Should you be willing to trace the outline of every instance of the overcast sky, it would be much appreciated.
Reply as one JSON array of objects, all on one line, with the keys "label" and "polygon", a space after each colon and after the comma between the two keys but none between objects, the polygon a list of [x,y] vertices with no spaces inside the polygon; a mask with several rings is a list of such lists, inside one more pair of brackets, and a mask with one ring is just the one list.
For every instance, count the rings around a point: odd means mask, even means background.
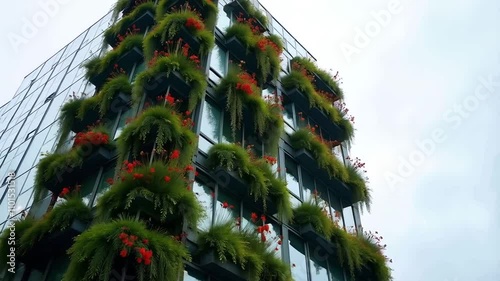
[{"label": "overcast sky", "polygon": [[[371,214],[363,216],[364,228],[381,232],[388,246],[387,254],[393,259],[394,276],[396,281],[439,281],[500,280],[500,210],[499,206],[500,152],[498,126],[500,118],[500,44],[498,27],[500,23],[500,2],[492,0],[391,1],[387,0],[355,1],[323,0],[262,0],[263,5],[318,59],[321,66],[341,73],[346,101],[356,119],[356,137],[352,153],[367,162],[374,202]],[[9,40],[9,33],[20,33],[24,18],[31,19],[40,9],[39,2],[31,0],[11,2],[0,26],[3,90],[0,96],[0,104],[8,102],[25,76],[105,14],[115,0],[61,1],[60,10],[30,39],[15,50]]]}]

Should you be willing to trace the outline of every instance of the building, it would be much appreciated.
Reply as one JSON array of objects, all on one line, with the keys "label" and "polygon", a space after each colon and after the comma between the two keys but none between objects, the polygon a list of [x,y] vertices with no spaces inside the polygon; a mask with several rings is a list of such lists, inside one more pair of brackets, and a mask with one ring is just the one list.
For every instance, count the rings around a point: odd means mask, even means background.
[{"label": "building", "polygon": [[[362,175],[363,163],[349,161],[348,145],[353,129],[340,103],[342,92],[334,78],[316,67],[312,55],[257,2],[220,0],[215,4],[209,0],[147,1],[120,0],[116,8],[27,76],[12,100],[0,108],[0,174],[3,180],[0,203],[0,227],[6,238],[13,221],[24,220],[27,226],[16,226],[15,275],[9,273],[9,266],[2,268],[5,280],[59,280],[63,279],[93,280],[92,273],[103,274],[110,280],[139,280],[140,272],[145,274],[145,280],[159,280],[176,275],[177,280],[292,280],[352,280],[351,270],[358,280],[386,280],[383,273],[389,272],[380,249],[368,253],[362,248],[360,206],[369,204],[369,193]],[[73,244],[73,238],[82,232],[74,245],[92,245],[92,237],[85,236],[99,219],[103,231],[115,224],[124,226],[116,239],[123,242],[118,252],[109,254],[116,243],[105,243],[93,250],[91,256],[103,255],[103,261],[91,265],[91,257],[79,264],[63,253]],[[270,247],[236,248],[246,243],[240,232],[233,230],[216,239],[214,227],[230,222],[236,228],[255,230],[255,239]],[[352,257],[342,246],[355,244],[360,248],[362,265],[339,259]],[[308,219],[304,203],[328,219]],[[70,222],[60,217],[55,229],[45,226],[55,223],[58,209],[70,214]],[[171,193],[153,188],[185,186],[185,190]],[[262,257],[265,250],[280,258],[252,259],[256,255]],[[217,255],[224,245],[230,245],[234,251]],[[133,195],[126,186],[143,183]],[[170,265],[160,270],[157,265],[166,258]],[[169,241],[158,238],[157,233],[172,235]],[[277,269],[288,271],[289,266],[292,276],[277,274]],[[142,220],[146,225],[136,225],[132,217]],[[135,230],[146,235],[138,240]],[[235,244],[222,241],[230,236]],[[177,253],[167,252],[169,244]],[[112,268],[104,268],[106,259]],[[211,244],[211,237],[220,243]],[[221,264],[221,257],[229,260]]]}]

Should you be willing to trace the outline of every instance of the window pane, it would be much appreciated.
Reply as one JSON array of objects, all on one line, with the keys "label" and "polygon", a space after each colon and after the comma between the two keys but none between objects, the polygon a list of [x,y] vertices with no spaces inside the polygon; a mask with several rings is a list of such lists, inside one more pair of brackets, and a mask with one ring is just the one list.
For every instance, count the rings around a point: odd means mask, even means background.
[{"label": "window pane", "polygon": [[184,271],[184,281],[202,281],[207,280],[207,278],[203,276],[199,273],[193,271],[189,269]]},{"label": "window pane", "polygon": [[217,143],[219,139],[220,131],[220,121],[222,118],[222,114],[220,110],[215,106],[211,103],[205,100],[202,114],[201,127],[201,132],[208,137],[213,141]]},{"label": "window pane", "polygon": [[344,274],[342,268],[339,266],[340,262],[338,261],[334,261],[336,262],[330,262],[330,280],[333,281],[345,281],[344,276]]},{"label": "window pane", "polygon": [[96,193],[97,193],[93,203],[92,206],[94,206],[97,204],[98,200],[104,193],[110,189],[110,184],[108,183],[109,179],[113,179],[115,170],[115,167],[108,167],[103,173],[101,179],[100,179],[98,188]]},{"label": "window pane", "polygon": [[221,12],[223,11],[223,8],[220,4],[219,6],[219,10],[218,17],[216,25],[220,30],[224,32],[226,28],[230,26],[230,19],[225,12]]},{"label": "window pane", "polygon": [[146,69],[146,64],[147,63],[143,62],[140,64],[136,65],[136,68],[132,77],[131,82],[133,83],[135,80],[138,74],[142,72]]},{"label": "window pane", "polygon": [[236,222],[236,219],[240,218],[240,209],[239,202],[233,198],[225,194],[221,193],[218,194],[216,209],[216,216],[217,220],[219,220],[223,222],[225,222],[232,219]]},{"label": "window pane", "polygon": [[212,143],[207,140],[204,136],[200,136],[199,139],[198,147],[201,151],[206,152],[210,151],[209,150],[213,145]]},{"label": "window pane", "polygon": [[285,160],[286,170],[286,178],[288,189],[296,195],[299,196],[300,194],[300,190],[298,178],[298,171],[297,166],[290,157],[287,156]]},{"label": "window pane", "polygon": [[231,128],[231,124],[230,119],[228,115],[224,115],[223,125],[223,129],[222,142],[233,143],[241,143],[241,140],[242,134],[241,130],[236,130],[235,134],[235,138],[233,138],[233,132]]},{"label": "window pane", "polygon": [[65,256],[60,256],[54,259],[53,263],[51,265],[46,281],[60,281],[66,271],[70,261],[69,257],[64,255]]},{"label": "window pane", "polygon": [[356,232],[354,219],[352,208],[350,206],[343,209],[343,214],[345,225],[345,229],[349,232]]},{"label": "window pane", "polygon": [[312,198],[313,193],[315,189],[314,180],[312,176],[306,171],[303,168],[301,171],[302,178],[303,194],[303,200],[306,201]]},{"label": "window pane", "polygon": [[214,193],[213,189],[202,183],[197,180],[193,185],[193,190],[196,196],[202,207],[205,211],[205,217],[200,221],[198,225],[200,230],[207,230],[211,226],[213,213],[213,201]]},{"label": "window pane", "polygon": [[330,202],[330,204],[332,211],[331,211],[334,218],[334,222],[335,222],[339,225],[337,226],[343,227],[342,209],[340,203],[340,202],[333,192],[329,192]]},{"label": "window pane", "polygon": [[97,177],[96,173],[85,178],[86,179],[81,185],[81,195],[84,203],[87,205],[92,201],[93,197],[93,191],[95,183]]},{"label": "window pane", "polygon": [[307,274],[307,268],[305,256],[305,251],[304,244],[299,238],[294,235],[290,235],[290,239],[289,243],[290,247],[290,259],[291,265],[292,275],[295,281],[308,281]]},{"label": "window pane", "polygon": [[210,64],[211,69],[212,69],[221,76],[225,76],[226,74],[227,56],[226,52],[217,45],[216,44],[211,53]]},{"label": "window pane", "polygon": [[127,111],[122,112],[119,120],[117,128],[114,135],[114,140],[115,140],[119,137],[122,132],[124,127],[126,126],[127,120],[129,118],[132,116],[132,109],[125,110]]},{"label": "window pane", "polygon": [[315,258],[314,250],[311,250],[310,254],[311,256],[310,266],[311,270],[311,274],[312,280],[317,281],[329,281],[327,267],[325,261],[321,260],[325,258],[320,256],[316,257]]}]

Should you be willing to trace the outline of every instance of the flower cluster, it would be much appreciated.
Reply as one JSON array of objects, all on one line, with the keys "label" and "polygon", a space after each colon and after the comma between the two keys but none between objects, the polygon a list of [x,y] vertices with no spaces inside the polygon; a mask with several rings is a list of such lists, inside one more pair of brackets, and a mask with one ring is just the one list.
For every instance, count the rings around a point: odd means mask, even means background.
[{"label": "flower cluster", "polygon": [[80,191],[81,187],[81,185],[77,185],[73,187],[68,186],[64,187],[63,187],[61,191],[58,196],[60,197],[58,198],[64,198],[69,195],[69,194],[73,192],[78,193]]},{"label": "flower cluster", "polygon": [[203,22],[197,18],[191,17],[186,20],[185,25],[188,28],[198,30],[198,31],[203,29],[205,28]]},{"label": "flower cluster", "polygon": [[253,18],[248,18],[250,19],[245,18],[241,12],[238,17],[235,19],[240,23],[241,23],[249,25],[252,31],[252,33],[257,34],[261,34],[263,33],[263,29],[260,26],[257,20]]},{"label": "flower cluster", "polygon": [[271,40],[265,37],[261,37],[257,42],[257,47],[261,52],[265,51],[267,47],[269,47],[273,49],[276,53],[276,54],[281,55],[283,49],[281,48],[275,43]]},{"label": "flower cluster", "polygon": [[[306,128],[308,130],[314,135],[315,139],[325,145],[331,150],[335,147],[341,144],[341,142],[336,140],[327,140],[325,139],[317,133],[318,125],[313,126],[307,125]],[[301,120],[305,120],[302,116],[302,112],[299,112],[298,114],[301,119]]]},{"label": "flower cluster", "polygon": [[353,116],[348,113],[349,111],[349,109],[347,107],[345,102],[337,101],[334,104],[334,105],[341,113],[343,117],[353,123],[354,123],[354,116]]},{"label": "flower cluster", "polygon": [[[364,235],[368,241],[370,241],[377,245],[380,249],[381,251],[386,249],[387,248],[387,244],[382,244],[383,242],[383,237],[376,231],[374,232],[370,231],[366,231],[365,230]],[[388,262],[389,261],[391,264],[393,261],[393,260],[388,258],[385,254],[384,256]]]},{"label": "flower cluster", "polygon": [[267,163],[271,165],[275,165],[277,163],[277,159],[274,157],[266,155],[264,155],[263,158]]},{"label": "flower cluster", "polygon": [[201,61],[199,56],[195,54],[190,54],[189,49],[190,51],[190,46],[186,43],[182,44],[182,39],[180,39],[175,42],[171,40],[166,41],[163,45],[164,50],[155,50],[152,57],[148,62],[148,66],[151,67],[156,64],[159,58],[164,57],[168,57],[174,54],[179,54],[187,58],[195,64],[199,69],[200,67]]},{"label": "flower cluster", "polygon": [[77,146],[89,145],[89,144],[97,146],[100,145],[104,145],[109,143],[109,137],[107,134],[100,132],[88,131],[90,132],[81,132],[77,134],[75,138],[74,144],[75,148]]},{"label": "flower cluster", "polygon": [[159,96],[157,97],[157,101],[159,102],[163,101],[171,106],[174,106],[176,102],[175,98],[173,97],[172,97],[170,93],[168,93],[164,96]]},{"label": "flower cluster", "polygon": [[236,85],[236,90],[240,90],[248,95],[252,95],[254,92],[254,87],[256,87],[257,83],[256,79],[255,78],[255,74],[251,75],[245,72],[243,72],[238,75],[238,77],[240,81]]},{"label": "flower cluster", "polygon": [[[153,254],[152,250],[148,250],[146,247],[150,242],[146,239],[140,239],[137,236],[128,234],[125,232],[121,232],[118,237],[121,241],[124,247],[120,252],[120,256],[123,258],[127,258],[134,249],[137,257],[136,262],[140,264],[142,263],[145,265],[150,265]],[[124,231],[129,230],[125,227],[121,229]]]},{"label": "flower cluster", "polygon": [[[118,43],[121,43],[127,36],[137,34],[140,32],[140,28],[137,28],[135,24],[133,25],[127,29],[123,35],[121,34],[117,35]],[[118,46],[120,44],[117,44],[117,48]]]}]

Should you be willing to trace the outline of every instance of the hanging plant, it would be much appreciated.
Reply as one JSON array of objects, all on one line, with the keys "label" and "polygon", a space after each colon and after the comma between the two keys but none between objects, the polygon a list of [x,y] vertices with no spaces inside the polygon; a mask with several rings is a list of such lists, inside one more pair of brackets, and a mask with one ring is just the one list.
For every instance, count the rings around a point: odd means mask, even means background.
[{"label": "hanging plant", "polygon": [[190,256],[185,246],[163,233],[147,229],[143,222],[121,219],[112,222],[97,224],[76,238],[75,243],[68,252],[71,256],[71,261],[68,269],[63,278],[64,281],[71,281],[78,280],[85,281],[108,280],[114,271],[122,275],[133,274],[138,281],[151,280],[175,280],[184,268],[184,260],[190,260]]},{"label": "hanging plant", "polygon": [[[205,75],[200,66],[200,60],[198,56],[189,54],[189,45],[181,45],[180,42],[168,42],[166,51],[155,51],[154,55],[148,63],[149,69],[141,73],[137,76],[133,90],[133,99],[136,103],[140,102],[147,89],[160,87],[158,85],[154,86],[148,84],[153,83],[156,77],[168,78],[176,72],[180,74],[189,87],[189,93],[179,93],[188,97],[188,110],[192,111],[201,100],[207,87],[207,83]],[[159,94],[164,96],[164,92]]]},{"label": "hanging plant", "polygon": [[[195,43],[199,44],[199,54],[204,55],[208,55],[209,51],[215,46],[215,39],[213,33],[209,30],[206,29],[205,25],[200,16],[197,12],[187,7],[171,13],[167,14],[165,18],[160,21],[152,31],[147,34],[144,40],[144,48],[146,60],[149,60],[153,57],[155,50],[162,49],[164,43],[168,41],[178,41],[181,30],[183,31],[181,37],[183,41],[189,43],[193,48]],[[192,37],[196,39],[196,42],[187,37]]]},{"label": "hanging plant", "polygon": [[62,231],[71,226],[71,223],[76,219],[84,223],[89,223],[92,219],[93,216],[90,208],[85,204],[81,198],[77,197],[70,197],[64,202],[55,207],[40,220],[37,221],[26,230],[21,237],[19,246],[21,251],[25,252],[32,248],[37,243],[49,234]]},{"label": "hanging plant", "polygon": [[[343,90],[339,87],[340,79],[338,73],[334,75],[331,75],[327,72],[319,68],[314,62],[307,58],[298,57],[294,57],[291,61],[292,68],[297,70],[304,71],[311,77],[315,75],[325,83],[326,83],[329,88],[335,92],[330,94],[335,94],[335,100],[339,99],[343,99],[344,95]],[[313,83],[315,82],[316,78],[309,80]]]},{"label": "hanging plant", "polygon": [[160,0],[157,7],[156,13],[156,17],[158,21],[162,20],[169,15],[169,12],[173,13],[177,11],[181,8],[192,10],[192,11],[201,13],[201,17],[207,27],[208,30],[213,30],[217,20],[218,9],[217,5],[210,0],[188,0],[186,5],[180,6],[175,5],[178,3],[185,3],[184,1],[180,1],[175,3],[177,1],[167,0]]},{"label": "hanging plant", "polygon": [[141,16],[148,12],[154,14],[156,8],[154,2],[145,2],[136,7],[131,13],[124,17],[119,21],[104,32],[104,38],[106,42],[115,42],[118,38],[118,42],[122,42],[126,37],[135,34],[142,33],[146,30],[141,30],[137,27],[133,26],[133,23]]},{"label": "hanging plant", "polygon": [[[121,212],[125,211],[133,215],[142,210],[146,212],[151,212],[147,215],[155,216],[159,216],[160,221],[164,222],[168,219],[182,222],[184,218],[189,226],[195,229],[200,218],[204,215],[204,211],[190,188],[190,183],[188,177],[192,170],[192,166],[180,167],[171,164],[171,162],[179,158],[181,153],[176,149],[169,155],[162,152],[157,153],[154,157],[160,157],[160,159],[150,164],[143,164],[138,161],[131,162],[125,161],[119,175],[119,179],[111,185],[111,189],[100,198],[97,207],[97,216],[103,219],[108,219],[114,217]],[[136,204],[140,198],[146,199],[147,203]],[[161,158],[168,159],[169,164],[166,164]]]},{"label": "hanging plant", "polygon": [[319,198],[315,197],[315,198],[303,203],[297,207],[293,210],[294,216],[293,220],[295,225],[300,226],[304,226],[310,224],[312,225],[316,232],[320,234],[325,237],[330,237],[333,233],[334,229],[334,225],[331,219],[328,217],[327,212],[318,202]]},{"label": "hanging plant", "polygon": [[196,151],[197,137],[191,130],[192,122],[190,118],[182,116],[175,111],[171,106],[160,106],[162,105],[149,108],[144,111],[132,122],[125,127],[117,142],[118,146],[119,160],[121,163],[131,151],[132,157],[137,158],[143,149],[145,144],[154,144],[155,151],[161,151],[165,150],[170,153],[175,150],[179,150],[181,155],[177,161],[178,165],[186,165],[191,162],[193,156]]}]

